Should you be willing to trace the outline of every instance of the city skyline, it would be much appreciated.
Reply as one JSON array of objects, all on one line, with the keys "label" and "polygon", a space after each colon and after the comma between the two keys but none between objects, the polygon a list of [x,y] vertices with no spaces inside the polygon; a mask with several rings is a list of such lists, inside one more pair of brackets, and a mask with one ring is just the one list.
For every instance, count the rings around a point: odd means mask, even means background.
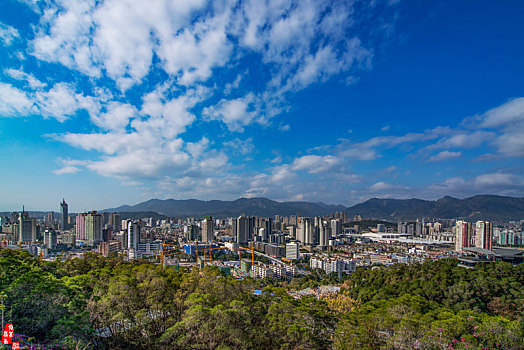
[{"label": "city skyline", "polygon": [[483,1],[472,4],[448,2],[431,4],[422,1],[332,2],[315,1],[221,2],[190,1],[175,5],[160,0],[146,3],[120,1],[52,3],[11,0],[5,3],[0,19],[0,162],[0,211],[22,208],[59,211],[59,202],[65,198],[72,212],[137,203],[153,198],[228,200],[244,197],[264,197],[279,201],[301,200],[349,206],[373,197],[437,199],[447,195],[462,198],[478,194],[493,194],[524,197],[524,141],[524,97],[522,57],[524,25],[520,19],[524,4],[517,2],[501,4]]}]

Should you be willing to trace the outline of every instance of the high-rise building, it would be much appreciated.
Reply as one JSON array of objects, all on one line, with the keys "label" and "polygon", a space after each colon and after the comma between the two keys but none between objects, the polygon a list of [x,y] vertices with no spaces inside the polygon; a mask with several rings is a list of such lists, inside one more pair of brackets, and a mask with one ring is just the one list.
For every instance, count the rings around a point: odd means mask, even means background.
[{"label": "high-rise building", "polygon": [[272,219],[270,218],[260,218],[258,221],[257,228],[256,232],[260,233],[260,229],[263,228],[265,232],[266,237],[269,237],[272,233]]},{"label": "high-rise building", "polygon": [[101,214],[102,216],[102,220],[103,226],[104,226],[109,223],[109,221],[110,213],[106,212],[102,212]]},{"label": "high-rise building", "polygon": [[128,245],[128,249],[131,249],[138,250],[138,246],[140,242],[140,231],[141,227],[137,222],[133,222],[133,223],[128,224],[128,233],[127,237],[128,241],[127,247]]},{"label": "high-rise building", "polygon": [[297,234],[297,240],[303,244],[306,245],[310,245],[314,243],[314,226],[312,223],[310,218],[300,218],[299,220],[299,224]]},{"label": "high-rise building", "polygon": [[207,216],[202,221],[201,225],[202,229],[202,242],[212,242],[214,239],[214,227],[213,220],[211,216]]},{"label": "high-rise building", "polygon": [[258,235],[263,242],[264,240],[264,242],[268,240],[269,236],[267,233],[266,228],[264,228],[262,227],[258,229]]},{"label": "high-rise building", "polygon": [[83,241],[90,246],[94,246],[102,241],[102,234],[103,226],[102,215],[95,211],[87,213],[82,213],[77,215],[76,224],[76,239]]},{"label": "high-rise building", "polygon": [[61,209],[61,214],[60,229],[64,230],[68,228],[68,205],[65,201],[65,199],[62,199],[64,200],[60,203]]},{"label": "high-rise building", "polygon": [[191,225],[188,225],[184,226],[184,234],[187,241],[194,241],[198,239],[199,235],[199,229],[197,225],[189,224]]},{"label": "high-rise building", "polygon": [[34,218],[30,218],[27,212],[23,209],[22,213],[19,214],[18,221],[18,226],[19,230],[18,239],[19,242],[33,242],[37,240],[36,219]]},{"label": "high-rise building", "polygon": [[464,248],[472,246],[472,225],[471,223],[460,220],[456,222],[455,229],[455,251],[462,252]]},{"label": "high-rise building", "polygon": [[300,248],[298,243],[296,242],[286,243],[286,258],[290,260],[298,260],[300,255],[299,254],[299,250]]},{"label": "high-rise building", "polygon": [[57,241],[57,237],[56,233],[52,230],[47,229],[44,233],[44,245],[49,249],[56,249]]},{"label": "high-rise building", "polygon": [[326,221],[321,221],[319,227],[319,245],[323,247],[327,247],[329,243],[329,239],[331,238],[331,228]]},{"label": "high-rise building", "polygon": [[423,228],[423,224],[422,223],[418,221],[418,218],[417,221],[415,225],[415,234],[418,235],[422,235]]},{"label": "high-rise building", "polygon": [[332,237],[335,237],[341,234],[342,230],[341,229],[341,221],[337,219],[333,219],[335,220],[331,220],[331,231]]},{"label": "high-rise building", "polygon": [[48,211],[47,218],[47,223],[48,223],[52,224],[54,221],[54,214],[51,210],[49,213]]},{"label": "high-rise building", "polygon": [[492,249],[493,231],[493,227],[491,223],[486,221],[477,221],[475,227],[475,246],[483,249],[490,250]]},{"label": "high-rise building", "polygon": [[121,221],[121,230],[123,230],[127,231],[128,227],[128,226],[131,222],[131,220],[127,219]]},{"label": "high-rise building", "polygon": [[257,219],[256,217],[249,217],[248,234],[248,241],[254,240],[254,238],[256,230],[255,231]]},{"label": "high-rise building", "polygon": [[289,235],[291,238],[295,238],[297,237],[297,233],[296,226],[287,226],[286,229],[288,231]]},{"label": "high-rise building", "polygon": [[122,224],[121,215],[118,213],[111,213],[109,217],[109,224],[112,229],[114,232],[119,231],[122,229]]},{"label": "high-rise building", "polygon": [[231,233],[236,241],[237,235],[237,231],[238,233],[237,227],[238,221],[237,223],[237,218],[231,218]]},{"label": "high-rise building", "polygon": [[406,222],[398,221],[397,230],[398,233],[407,233],[407,226],[408,226]]},{"label": "high-rise building", "polygon": [[248,239],[250,231],[250,218],[247,217],[242,214],[242,215],[237,218],[236,233],[236,242],[239,244],[246,244],[248,241]]}]

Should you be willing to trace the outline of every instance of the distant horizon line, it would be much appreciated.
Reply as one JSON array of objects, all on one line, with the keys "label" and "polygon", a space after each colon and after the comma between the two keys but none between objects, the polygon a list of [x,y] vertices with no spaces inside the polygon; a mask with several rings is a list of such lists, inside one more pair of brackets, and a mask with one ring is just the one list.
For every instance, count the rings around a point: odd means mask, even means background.
[{"label": "distant horizon line", "polygon": [[[320,201],[297,200],[293,201],[293,200],[284,201],[276,200],[265,197],[240,197],[236,199],[230,200],[215,199],[205,200],[193,198],[184,199],[166,198],[167,199],[152,198],[133,204],[124,204],[114,207],[99,209],[94,209],[75,212],[71,212],[71,214],[76,213],[82,213],[89,212],[94,210],[100,212],[116,209],[126,206],[132,207],[144,203],[155,200],[160,201],[167,201],[171,200],[178,201],[188,201],[211,202],[215,201],[222,202],[233,202],[244,199],[249,200],[263,199],[279,203],[307,203],[320,204],[337,207],[343,207],[346,209],[351,208],[357,205],[362,204],[371,200],[395,200],[399,201],[416,200],[431,202],[435,202],[447,198],[462,200],[481,196],[504,197],[509,198],[524,199],[523,197],[493,194],[476,194],[476,195],[464,197],[455,197],[448,195],[446,195],[437,199],[425,199],[413,197],[409,198],[390,198],[372,197],[365,200],[349,206],[341,204],[330,204]],[[50,210],[24,210],[27,212],[53,212],[60,213],[60,211]],[[0,210],[0,213],[6,213],[19,212],[18,210]],[[157,212],[152,211],[158,214],[165,215]],[[26,206],[24,203],[22,207]],[[70,204],[66,202],[66,204]]]}]

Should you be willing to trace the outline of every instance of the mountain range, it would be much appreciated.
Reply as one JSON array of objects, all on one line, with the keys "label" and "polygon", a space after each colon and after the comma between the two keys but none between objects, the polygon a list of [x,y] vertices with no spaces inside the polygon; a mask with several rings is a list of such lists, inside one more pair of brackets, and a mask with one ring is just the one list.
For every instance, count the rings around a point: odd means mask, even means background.
[{"label": "mountain range", "polygon": [[242,198],[231,201],[224,201],[218,200],[204,201],[193,199],[185,200],[165,199],[167,200],[153,199],[132,206],[128,205],[102,210],[113,212],[131,213],[144,212],[153,212],[171,217],[201,217],[209,215],[217,217],[231,217],[238,216],[243,213],[252,216],[270,216],[279,215],[286,216],[298,214],[305,217],[320,216],[343,211],[347,213],[350,219],[355,215],[359,215],[365,218],[374,218],[388,221],[405,220],[414,220],[418,218],[439,218],[443,219],[462,218],[472,221],[480,220],[499,221],[519,220],[524,219],[524,198],[490,195],[478,195],[468,198],[460,199],[447,196],[435,201],[416,199],[385,199],[373,198],[350,207],[339,205],[330,205],[319,202],[279,202],[264,198]]}]

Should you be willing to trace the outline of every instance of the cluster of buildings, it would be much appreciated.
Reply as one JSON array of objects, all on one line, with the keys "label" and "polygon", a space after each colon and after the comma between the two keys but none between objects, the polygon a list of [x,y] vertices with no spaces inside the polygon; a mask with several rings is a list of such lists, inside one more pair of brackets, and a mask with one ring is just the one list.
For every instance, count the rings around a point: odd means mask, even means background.
[{"label": "cluster of buildings", "polygon": [[[396,226],[386,223],[380,223],[375,227],[349,226],[349,219],[346,213],[341,212],[321,217],[303,217],[299,215],[266,217],[248,216],[244,214],[231,218],[215,218],[208,216],[201,218],[173,218],[155,219],[150,217],[137,220],[123,219],[119,213],[113,213],[92,211],[70,215],[64,199],[60,204],[60,213],[49,212],[42,218],[31,218],[25,210],[0,218],[0,239],[5,245],[14,244],[25,247],[33,253],[44,256],[64,250],[80,254],[86,251],[96,251],[106,256],[119,254],[129,259],[162,257],[166,246],[185,254],[186,264],[210,263],[212,259],[205,260],[206,255],[234,254],[230,258],[253,251],[257,258],[241,259],[238,263],[226,266],[237,266],[243,277],[248,275],[259,278],[289,279],[298,274],[306,267],[311,270],[319,269],[327,273],[345,274],[353,272],[356,267],[377,264],[410,263],[452,256],[457,253],[468,254],[473,247],[489,252],[496,245],[510,246],[523,244],[523,222],[517,222],[501,227],[486,221],[468,222],[461,220],[418,220],[411,222],[399,221]],[[372,247],[364,253],[362,247]],[[204,258],[194,262],[197,255]],[[363,219],[355,216],[352,221]]]},{"label": "cluster of buildings", "polygon": [[353,259],[345,258],[341,256],[315,255],[310,258],[310,267],[312,270],[317,269],[323,270],[326,274],[335,273],[341,275],[342,273],[349,274],[355,271],[357,266],[357,261]]},{"label": "cluster of buildings", "polygon": [[458,220],[454,226],[455,234],[455,251],[459,252],[463,252],[464,248],[475,247],[488,250],[492,250],[493,240],[493,224],[486,221],[478,221],[474,223]]}]

